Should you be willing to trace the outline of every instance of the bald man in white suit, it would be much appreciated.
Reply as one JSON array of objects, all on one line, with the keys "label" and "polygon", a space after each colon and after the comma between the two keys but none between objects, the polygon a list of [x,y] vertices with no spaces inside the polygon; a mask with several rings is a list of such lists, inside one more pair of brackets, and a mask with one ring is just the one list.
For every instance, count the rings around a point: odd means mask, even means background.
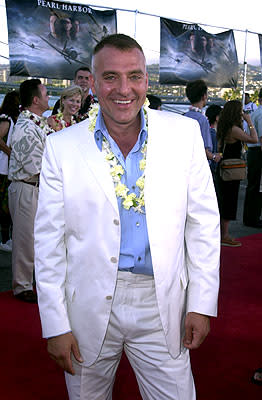
[{"label": "bald man in white suit", "polygon": [[[104,38],[95,48],[92,61],[92,90],[97,96],[100,108],[96,119],[92,113],[89,119],[48,137],[42,167],[38,208],[35,224],[35,247],[37,288],[43,335],[48,341],[48,353],[64,370],[70,400],[111,400],[115,373],[124,349],[136,375],[142,398],[146,400],[195,400],[195,389],[190,365],[189,350],[199,347],[209,332],[209,319],[217,313],[220,244],[219,217],[215,193],[198,123],[188,118],[163,111],[143,110],[148,82],[144,54],[138,43],[126,35],[116,34]],[[127,197],[132,192],[133,200]]]}]

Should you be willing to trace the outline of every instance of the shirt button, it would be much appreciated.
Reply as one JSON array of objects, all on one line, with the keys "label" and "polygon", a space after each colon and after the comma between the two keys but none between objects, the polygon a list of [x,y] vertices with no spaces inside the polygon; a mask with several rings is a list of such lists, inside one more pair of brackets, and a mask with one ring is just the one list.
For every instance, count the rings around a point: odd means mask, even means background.
[{"label": "shirt button", "polygon": [[112,298],[112,296],[106,296],[106,300],[111,300]]},{"label": "shirt button", "polygon": [[135,186],[133,184],[132,189],[135,190]]},{"label": "shirt button", "polygon": [[118,226],[119,224],[119,220],[115,219],[114,218],[113,223]]},{"label": "shirt button", "polygon": [[110,259],[112,263],[117,263],[117,258],[115,257],[111,257],[111,259]]},{"label": "shirt button", "polygon": [[141,257],[139,255],[138,260],[139,261],[141,261]]},{"label": "shirt button", "polygon": [[136,226],[139,227],[140,225],[140,223],[138,222],[136,222]]}]

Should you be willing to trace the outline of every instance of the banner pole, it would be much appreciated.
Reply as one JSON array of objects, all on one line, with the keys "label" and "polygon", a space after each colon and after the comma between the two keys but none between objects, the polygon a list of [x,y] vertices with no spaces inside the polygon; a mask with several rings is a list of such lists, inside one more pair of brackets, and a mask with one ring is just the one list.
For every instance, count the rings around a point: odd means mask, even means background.
[{"label": "banner pole", "polygon": [[243,88],[242,103],[242,107],[244,107],[245,103],[245,96],[246,84],[247,66],[246,56],[247,46],[247,38],[248,30],[246,30],[245,33],[245,41],[244,58],[244,65],[243,82]]},{"label": "banner pole", "polygon": [[134,35],[134,39],[136,39],[136,34],[137,20],[138,10],[135,10],[135,28]]}]

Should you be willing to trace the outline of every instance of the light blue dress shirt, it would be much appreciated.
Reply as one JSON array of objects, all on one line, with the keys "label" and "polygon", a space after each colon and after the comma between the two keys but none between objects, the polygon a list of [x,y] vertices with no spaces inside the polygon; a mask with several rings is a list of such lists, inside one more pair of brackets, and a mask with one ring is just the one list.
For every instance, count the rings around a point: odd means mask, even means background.
[{"label": "light blue dress shirt", "polygon": [[[121,229],[120,256],[118,268],[122,271],[131,271],[132,273],[139,274],[153,275],[153,270],[148,235],[146,219],[146,215],[135,211],[131,208],[127,210],[123,208],[121,199],[117,197],[120,217]],[[99,110],[94,133],[97,145],[100,151],[102,151],[102,144],[103,136],[108,140],[112,151],[124,169],[124,173],[120,181],[129,188],[129,195],[132,191],[139,197],[139,190],[136,184],[137,179],[141,176],[142,172],[139,167],[139,162],[143,157],[141,149],[147,137],[147,129],[143,111],[140,112],[141,118],[141,129],[136,143],[125,159],[117,144],[109,134],[105,125],[101,111]]]}]

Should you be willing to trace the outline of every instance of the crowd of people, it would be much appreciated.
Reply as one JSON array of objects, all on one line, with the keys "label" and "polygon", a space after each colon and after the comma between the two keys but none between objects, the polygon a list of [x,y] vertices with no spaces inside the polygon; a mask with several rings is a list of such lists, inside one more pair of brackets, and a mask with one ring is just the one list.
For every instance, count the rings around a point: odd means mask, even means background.
[{"label": "crowd of people", "polygon": [[12,252],[12,286],[15,297],[26,302],[37,303],[37,295],[33,289],[34,271],[34,220],[38,202],[39,178],[46,137],[50,134],[61,130],[88,118],[88,111],[94,100],[90,90],[89,80],[90,71],[87,67],[76,71],[74,84],[62,91],[60,98],[54,108],[55,114],[47,118],[42,115],[50,108],[48,103],[49,97],[46,88],[39,79],[30,79],[21,83],[19,93],[13,90],[5,96],[0,112],[0,174],[0,184],[1,208],[0,212],[1,237],[0,250]]},{"label": "crowd of people", "polygon": [[[251,225],[261,226],[261,193],[259,189],[261,175],[262,105],[251,114],[243,111],[241,101],[229,101],[223,106],[209,105],[204,116],[203,110],[207,103],[207,86],[201,79],[187,84],[186,93],[191,104],[189,111],[183,116],[161,110],[161,100],[149,95],[150,107],[146,103],[148,78],[143,50],[133,38],[120,34],[113,34],[102,39],[94,48],[91,71],[83,67],[76,71],[74,84],[63,91],[49,118],[42,116],[48,108],[48,91],[39,79],[28,79],[20,85],[19,95],[16,91],[7,94],[0,110],[0,146],[7,168],[0,171],[1,223],[2,250],[12,251],[13,296],[22,301],[39,304],[43,335],[47,340],[49,354],[65,372],[66,383],[70,400],[82,399],[111,398],[115,373],[124,349],[135,372],[143,399],[167,399],[194,400],[196,395],[188,351],[200,346],[209,332],[210,317],[216,316],[219,281],[220,238],[223,246],[239,247],[242,243],[229,235],[229,221],[235,219],[239,187],[239,181],[224,182],[220,175],[220,160],[241,157],[243,143],[254,145],[260,152],[260,176],[256,175],[256,191],[252,179],[255,171],[249,173],[246,202],[250,204],[252,196],[257,196],[257,219],[246,219]],[[250,131],[244,132],[243,119]],[[37,292],[33,289],[35,272]],[[249,161],[250,165],[255,162],[252,154]],[[185,152],[173,152],[186,147]]]},{"label": "crowd of people", "polygon": [[[245,150],[244,144],[248,145],[247,157],[248,175],[247,174],[248,182],[246,190],[243,219],[243,223],[247,226],[258,228],[262,227],[261,215],[262,203],[262,194],[260,188],[262,160],[262,117],[262,107],[258,106],[251,102],[248,94],[245,95],[245,107],[243,108],[240,100],[234,100],[226,102],[223,108],[214,104],[209,106],[204,114],[203,110],[207,103],[208,93],[208,89],[206,84],[202,79],[187,83],[186,93],[191,105],[185,116],[195,119],[199,124],[207,157],[211,170],[216,191],[220,214],[221,232],[221,246],[237,247],[241,247],[241,241],[237,240],[230,235],[229,226],[230,221],[236,220],[240,180],[234,180],[226,181],[221,178],[220,164],[222,160],[238,159],[245,158],[244,154]],[[259,93],[259,103],[262,104],[262,88]]]}]

